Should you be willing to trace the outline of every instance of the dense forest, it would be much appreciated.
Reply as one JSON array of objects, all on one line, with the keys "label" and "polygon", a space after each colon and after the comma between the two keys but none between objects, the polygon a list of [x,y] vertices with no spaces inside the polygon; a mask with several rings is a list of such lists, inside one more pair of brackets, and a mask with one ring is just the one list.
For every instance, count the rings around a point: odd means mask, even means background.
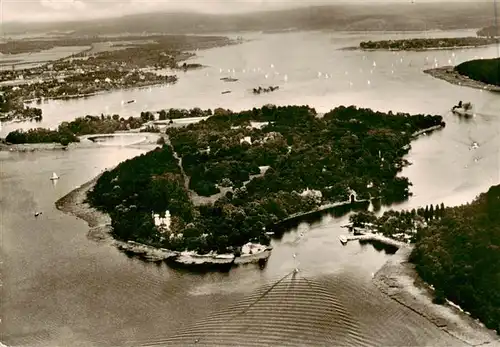
[{"label": "dense forest", "polygon": [[[379,196],[389,201],[406,199],[410,194],[408,179],[396,176],[405,163],[402,158],[408,151],[413,132],[443,123],[440,116],[383,113],[352,107],[338,107],[321,118],[308,106],[266,107],[236,113],[220,109],[214,110],[214,116],[183,128],[171,128],[167,130],[172,146],[166,145],[140,157],[126,161],[113,170],[101,176],[88,197],[92,205],[111,214],[115,237],[125,240],[134,240],[177,250],[196,250],[202,253],[214,250],[219,252],[236,251],[238,247],[249,241],[268,243],[265,228],[293,214],[313,210],[324,203],[348,200],[349,188],[356,190],[359,199]],[[210,196],[227,186],[228,191],[213,203],[196,206],[190,201],[187,186],[201,195]],[[152,212],[163,214],[167,208],[173,217],[170,229],[161,232],[153,227]],[[320,196],[300,195],[307,188],[321,191]]]},{"label": "dense forest", "polygon": [[188,109],[179,109],[171,108],[165,111],[165,109],[158,111],[159,116],[159,120],[174,119],[186,118],[195,117],[207,117],[213,114],[211,109],[203,110],[199,108],[195,108],[187,110]]},{"label": "dense forest", "polygon": [[435,287],[437,300],[442,301],[444,296],[471,313],[472,317],[479,318],[489,329],[496,329],[500,334],[500,186],[492,186],[487,193],[482,194],[469,204],[446,209],[440,219],[435,220],[426,227],[419,230],[416,236],[416,244],[411,259],[416,265],[416,269],[423,279]]},{"label": "dense forest", "polygon": [[460,64],[455,67],[455,71],[474,80],[493,85],[500,86],[500,58],[496,58],[492,59],[485,59],[471,60]]},{"label": "dense forest", "polygon": [[16,130],[9,133],[5,139],[7,143],[15,144],[32,143],[59,143],[65,146],[72,142],[79,142],[79,139],[72,133],[66,129],[53,130],[41,128],[34,128],[26,131],[22,130]]},{"label": "dense forest", "polygon": [[[311,189],[320,190],[325,199],[336,201],[345,199],[348,186],[358,192],[358,197],[380,196],[392,201],[407,198],[409,183],[406,178],[395,178],[405,163],[402,157],[407,153],[413,132],[442,123],[441,117],[419,115],[411,117],[404,114],[392,115],[351,107],[340,107],[328,113],[322,118],[318,118],[314,110],[307,107],[265,107],[237,113],[216,109],[218,116],[183,128],[172,128],[168,130],[174,150],[181,156],[184,169],[191,178],[189,187],[201,195],[209,196],[218,192],[221,184],[240,187],[250,179],[250,175],[259,175],[261,166],[271,166],[263,177],[256,177],[244,187],[250,197],[259,197],[271,192]],[[261,128],[251,126],[251,122],[260,122]],[[251,144],[242,140],[249,136]]]},{"label": "dense forest", "polygon": [[31,129],[27,131],[20,130],[16,130],[9,133],[6,138],[6,142],[13,144],[30,143],[59,143],[66,145],[69,143],[79,141],[77,136],[93,134],[100,134],[113,133],[116,131],[122,131],[139,128],[145,123],[153,118],[152,113],[143,112],[140,117],[129,117],[128,119],[120,118],[118,114],[112,115],[90,116],[76,118],[74,121],[61,123],[57,130],[53,130],[41,128]]}]

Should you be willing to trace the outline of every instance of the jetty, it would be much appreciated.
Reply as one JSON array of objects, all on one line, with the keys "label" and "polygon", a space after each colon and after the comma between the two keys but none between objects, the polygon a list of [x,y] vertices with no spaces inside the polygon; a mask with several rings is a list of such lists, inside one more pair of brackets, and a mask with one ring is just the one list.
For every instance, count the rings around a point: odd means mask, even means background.
[{"label": "jetty", "polygon": [[369,232],[364,233],[360,233],[359,235],[342,235],[339,237],[342,244],[347,243],[350,241],[358,240],[363,241],[373,241],[382,243],[391,246],[398,248],[403,247],[406,243],[399,241],[393,239],[382,235]]}]

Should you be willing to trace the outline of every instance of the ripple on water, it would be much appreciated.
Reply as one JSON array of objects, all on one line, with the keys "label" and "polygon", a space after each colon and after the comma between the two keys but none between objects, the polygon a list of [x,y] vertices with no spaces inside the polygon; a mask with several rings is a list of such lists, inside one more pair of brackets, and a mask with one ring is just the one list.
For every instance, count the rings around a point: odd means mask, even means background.
[{"label": "ripple on water", "polygon": [[[412,312],[389,300],[381,294],[370,284],[344,274],[326,279],[309,278],[306,274],[300,272],[289,274],[274,283],[262,287],[235,304],[182,329],[172,336],[162,339],[143,342],[142,346],[186,346],[190,345],[215,346],[294,346],[302,345],[319,346],[360,346],[405,345],[422,346],[432,342],[433,345],[457,345],[457,341],[437,329],[432,329],[429,322]],[[423,329],[413,330],[407,326],[423,326]]]}]

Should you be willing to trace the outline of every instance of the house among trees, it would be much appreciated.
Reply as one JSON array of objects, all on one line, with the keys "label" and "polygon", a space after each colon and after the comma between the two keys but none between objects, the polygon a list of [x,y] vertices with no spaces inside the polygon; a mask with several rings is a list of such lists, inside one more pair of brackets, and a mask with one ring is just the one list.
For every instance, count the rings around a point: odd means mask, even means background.
[{"label": "house among trees", "polygon": [[170,231],[171,217],[169,210],[168,209],[165,213],[165,217],[160,217],[160,214],[153,214],[154,223],[158,230],[158,231],[163,232]]}]

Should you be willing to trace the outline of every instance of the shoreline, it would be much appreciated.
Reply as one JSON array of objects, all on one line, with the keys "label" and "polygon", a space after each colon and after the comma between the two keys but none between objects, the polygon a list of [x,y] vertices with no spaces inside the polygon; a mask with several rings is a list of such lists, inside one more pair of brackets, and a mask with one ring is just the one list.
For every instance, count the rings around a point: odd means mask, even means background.
[{"label": "shoreline", "polygon": [[83,98],[87,98],[100,95],[121,91],[127,91],[135,89],[143,89],[151,87],[155,87],[170,84],[174,84],[178,82],[176,75],[173,76],[177,79],[173,81],[158,81],[150,83],[146,83],[139,85],[135,85],[127,86],[120,88],[114,88],[110,89],[100,90],[93,92],[83,94],[79,94],[65,95],[55,96],[43,97],[43,101],[41,98],[35,98],[23,100],[23,104],[26,106],[33,106],[34,103],[36,107],[38,101],[42,102],[44,101],[63,100],[67,100]]},{"label": "shoreline", "polygon": [[271,254],[272,246],[263,246],[263,249],[254,254],[245,254],[238,256],[234,254],[217,254],[213,253],[205,254],[200,254],[190,251],[179,252],[163,248],[158,248],[133,241],[126,242],[115,239],[111,233],[111,219],[108,214],[102,212],[90,206],[85,200],[88,192],[95,184],[102,174],[101,173],[89,181],[76,188],[55,202],[56,208],[65,213],[73,215],[85,221],[89,227],[87,237],[93,241],[102,242],[112,245],[127,254],[136,255],[145,261],[152,262],[171,261],[179,266],[196,266],[194,267],[225,265],[236,265],[252,263],[265,263]]},{"label": "shoreline", "polygon": [[425,134],[430,133],[436,130],[443,129],[446,125],[446,124],[443,120],[442,124],[437,125],[417,131],[412,134],[412,138],[415,138],[421,135]]},{"label": "shoreline", "polygon": [[496,86],[487,84],[483,82],[474,80],[466,76],[460,74],[454,70],[454,66],[445,66],[441,67],[424,70],[423,72],[435,78],[440,79],[452,84],[460,86],[464,86],[472,88],[490,91],[496,92],[500,92],[500,86]]},{"label": "shoreline", "polygon": [[439,305],[432,303],[433,295],[431,287],[422,280],[415,269],[415,265],[409,262],[409,257],[414,246],[406,245],[402,245],[394,255],[378,270],[373,279],[373,283],[382,293],[431,322],[437,327],[464,343],[472,346],[492,344],[496,342],[500,342],[500,337],[493,331],[486,328],[480,323],[464,313],[451,304]]}]

